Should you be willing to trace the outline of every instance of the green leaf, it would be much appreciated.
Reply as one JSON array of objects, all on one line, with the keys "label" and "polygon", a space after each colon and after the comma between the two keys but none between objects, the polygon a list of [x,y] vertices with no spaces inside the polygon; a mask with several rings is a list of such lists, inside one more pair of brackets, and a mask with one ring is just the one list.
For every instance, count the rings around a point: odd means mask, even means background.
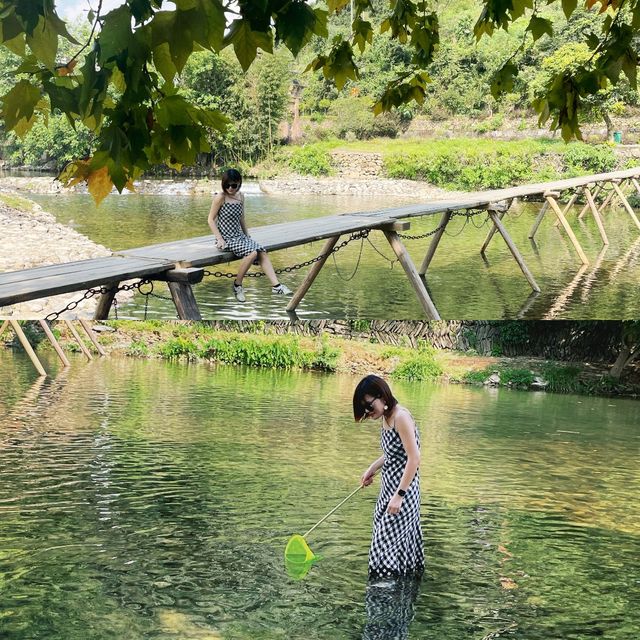
[{"label": "green leaf", "polygon": [[31,34],[26,34],[26,42],[29,47],[38,60],[40,60],[46,66],[52,70],[55,65],[56,57],[58,46],[58,34],[52,27],[50,22],[41,17],[36,27]]},{"label": "green leaf", "polygon": [[527,30],[531,32],[534,40],[535,42],[545,34],[548,34],[551,38],[553,35],[553,28],[550,20],[533,15],[530,20]]},{"label": "green leaf", "polygon": [[275,22],[276,32],[276,40],[284,43],[295,57],[305,44],[309,42],[314,34],[327,34],[326,22],[327,12],[320,10],[314,10],[304,2],[289,2],[277,14]]},{"label": "green leaf", "polygon": [[126,4],[106,14],[104,18],[102,29],[98,38],[99,48],[100,51],[99,60],[102,64],[112,59],[128,48],[132,36],[131,23],[131,14]]},{"label": "green leaf", "polygon": [[153,49],[153,60],[155,68],[158,70],[166,82],[171,82],[177,73],[177,69],[172,59],[168,41],[164,42]]},{"label": "green leaf", "polygon": [[31,122],[35,108],[41,98],[41,91],[36,87],[26,80],[21,80],[6,94],[2,98],[2,110],[0,114],[4,120],[6,130],[13,130],[22,121],[22,123]]},{"label": "green leaf", "polygon": [[353,41],[355,45],[357,45],[361,53],[363,53],[367,44],[371,44],[373,40],[373,28],[370,22],[362,20],[360,17],[355,17],[352,27],[353,33]]},{"label": "green leaf", "polygon": [[562,8],[566,18],[568,20],[575,10],[577,8],[578,0],[561,0]]},{"label": "green leaf", "polygon": [[507,63],[500,68],[492,77],[490,88],[492,96],[497,99],[505,93],[508,93],[512,91],[514,84],[514,80],[518,73],[518,69],[515,64]]},{"label": "green leaf", "polygon": [[245,72],[247,70],[255,58],[258,46],[271,54],[273,47],[272,34],[252,30],[247,20],[237,20],[232,23],[224,41],[224,45],[232,44],[237,58]]}]

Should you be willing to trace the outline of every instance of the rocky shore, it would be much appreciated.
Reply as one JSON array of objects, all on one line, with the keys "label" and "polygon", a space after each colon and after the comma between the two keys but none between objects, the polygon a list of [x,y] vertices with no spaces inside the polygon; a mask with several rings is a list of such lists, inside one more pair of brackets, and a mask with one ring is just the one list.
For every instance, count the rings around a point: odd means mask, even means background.
[{"label": "rocky shore", "polygon": [[[0,223],[3,233],[2,242],[0,246],[0,272],[19,270],[110,255],[110,251],[105,247],[95,243],[85,236],[66,226],[58,223],[53,215],[42,210],[40,206],[30,201],[5,193],[0,193]],[[75,292],[16,304],[9,307],[0,307],[0,318],[39,319],[63,308],[69,303],[82,297],[82,293]],[[91,317],[97,303],[97,297],[82,302],[72,311],[64,314],[62,318]],[[125,294],[119,294],[120,302],[125,302]]]}]

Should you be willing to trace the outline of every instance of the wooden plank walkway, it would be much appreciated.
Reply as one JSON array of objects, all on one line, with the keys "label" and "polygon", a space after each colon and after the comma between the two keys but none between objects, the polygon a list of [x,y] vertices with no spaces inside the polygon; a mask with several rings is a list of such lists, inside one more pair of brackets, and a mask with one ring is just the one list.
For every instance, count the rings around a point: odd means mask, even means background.
[{"label": "wooden plank walkway", "polygon": [[[486,209],[494,226],[482,248],[483,254],[495,231],[502,235],[517,263],[535,292],[539,289],[506,229],[504,223],[508,207],[514,199],[543,194],[546,202],[536,223],[536,228],[547,210],[555,214],[570,238],[583,263],[588,261],[555,201],[562,190],[588,189],[608,182],[640,229],[640,223],[618,186],[628,180],[640,193],[637,180],[640,176],[640,168],[586,176],[557,181],[471,193],[451,198],[375,211],[342,214],[252,228],[249,233],[270,252],[320,240],[327,239],[323,253],[329,252],[341,235],[376,229],[382,230],[412,283],[428,317],[439,318],[419,276],[424,276],[453,211]],[[116,252],[112,256],[4,273],[0,273],[0,308],[38,298],[103,286],[114,290],[121,281],[144,278],[173,281],[172,294],[180,312],[199,320],[196,303],[191,293],[191,284],[202,279],[188,279],[179,270],[196,269],[236,260],[232,254],[216,249],[212,234]],[[413,265],[396,232],[402,223],[397,221],[443,213],[442,228],[434,237],[419,272]],[[287,308],[292,311],[310,286],[322,266],[323,262],[312,272]],[[113,295],[101,307],[98,317],[106,317]],[[190,299],[180,302],[181,295],[185,295]],[[409,223],[405,222],[403,228],[408,228]]]}]

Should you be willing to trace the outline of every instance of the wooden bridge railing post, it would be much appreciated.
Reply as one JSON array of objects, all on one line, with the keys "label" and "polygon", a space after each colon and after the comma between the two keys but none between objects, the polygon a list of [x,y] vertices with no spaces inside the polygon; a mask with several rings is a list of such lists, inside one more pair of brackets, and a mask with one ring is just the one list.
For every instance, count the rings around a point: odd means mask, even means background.
[{"label": "wooden bridge railing post", "polygon": [[528,237],[533,240],[536,233],[549,207],[549,203],[545,199],[545,201],[537,216],[532,228],[529,233]]},{"label": "wooden bridge railing post", "polygon": [[492,221],[496,230],[500,233],[521,270],[534,292],[540,292],[541,290],[527,266],[522,256],[502,223],[501,213],[503,215],[507,212],[501,207],[489,205],[487,209],[488,214]]},{"label": "wooden bridge railing post", "polygon": [[104,320],[108,319],[110,310],[114,299],[118,290],[119,283],[115,283],[108,287],[107,288],[105,293],[101,294],[96,309],[95,308],[93,319],[96,320]]},{"label": "wooden bridge railing post", "polygon": [[62,363],[64,367],[70,367],[70,363],[63,351],[58,341],[45,320],[39,320],[39,323],[53,347]]},{"label": "wooden bridge railing post", "polygon": [[417,295],[420,302],[428,318],[432,320],[441,320],[440,316],[427,291],[425,285],[400,239],[397,232],[398,229],[402,230],[409,227],[409,222],[398,222],[381,228],[386,238],[396,255]]},{"label": "wooden bridge railing post", "polygon": [[601,237],[604,245],[608,245],[609,241],[604,227],[602,219],[595,203],[595,199],[590,190],[588,185],[584,187],[584,191],[585,197],[587,201],[587,207],[591,209],[593,215],[595,220]]},{"label": "wooden bridge railing post", "polygon": [[[509,209],[513,204],[513,200],[508,200],[503,206],[499,203],[492,203],[491,206],[497,214],[500,221],[501,221],[507,213]],[[493,237],[498,230],[498,227],[494,224],[489,231],[485,240],[481,248],[480,253],[484,256],[489,245]]]},{"label": "wooden bridge railing post", "polygon": [[624,207],[627,211],[638,229],[640,229],[640,221],[633,210],[620,187],[621,180],[612,180],[613,189],[618,196],[622,203]]},{"label": "wooden bridge railing post", "polygon": [[45,370],[26,336],[23,331],[17,320],[9,320],[9,322],[30,359],[40,376],[46,376],[47,374]]},{"label": "wooden bridge railing post", "polygon": [[302,283],[295,292],[292,298],[286,307],[286,312],[293,312],[309,289],[329,257],[332,251],[341,236],[338,235],[328,238],[323,247],[321,253],[323,256],[319,261],[313,264],[307,275]]},{"label": "wooden bridge railing post", "polygon": [[559,196],[558,192],[552,191],[548,191],[544,192],[544,198],[548,201],[549,205],[556,215],[562,226],[569,238],[581,260],[584,264],[589,264],[589,261],[569,224],[567,222],[563,215],[562,211],[558,205],[555,198]]},{"label": "wooden bridge railing post", "polygon": [[419,270],[419,275],[423,277],[425,274],[434,256],[439,243],[445,231],[447,225],[451,219],[452,215],[452,211],[445,211],[441,219],[438,231],[434,234],[427,252]]}]

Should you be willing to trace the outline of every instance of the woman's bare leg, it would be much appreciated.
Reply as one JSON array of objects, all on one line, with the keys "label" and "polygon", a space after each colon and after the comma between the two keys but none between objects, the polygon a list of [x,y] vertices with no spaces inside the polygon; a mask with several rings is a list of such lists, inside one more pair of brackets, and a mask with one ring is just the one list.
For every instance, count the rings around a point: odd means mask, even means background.
[{"label": "woman's bare leg", "polygon": [[241,261],[238,270],[235,282],[236,285],[241,285],[243,279],[245,275],[256,258],[256,251],[253,252],[244,257]]},{"label": "woman's bare leg", "polygon": [[258,259],[261,266],[265,274],[268,278],[273,286],[277,285],[279,281],[271,262],[266,252],[262,251],[258,253]]}]

